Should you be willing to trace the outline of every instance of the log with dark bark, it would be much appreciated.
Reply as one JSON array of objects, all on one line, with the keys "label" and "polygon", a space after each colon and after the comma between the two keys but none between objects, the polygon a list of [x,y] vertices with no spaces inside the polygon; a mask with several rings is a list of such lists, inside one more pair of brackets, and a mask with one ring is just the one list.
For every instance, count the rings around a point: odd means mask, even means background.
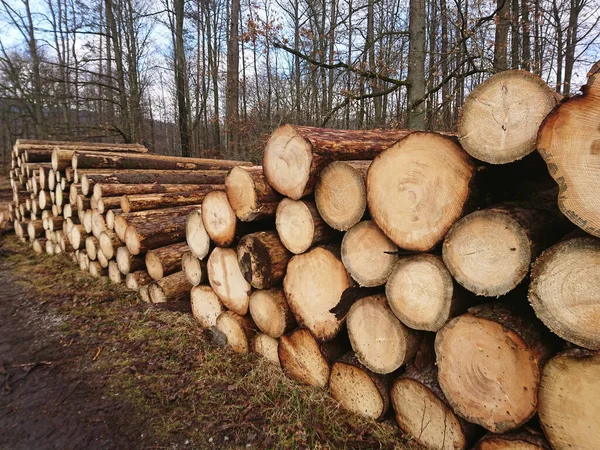
[{"label": "log with dark bark", "polygon": [[433,248],[443,237],[456,220],[462,216],[471,194],[471,183],[475,172],[473,161],[452,138],[437,133],[421,132],[414,132],[375,158],[369,169],[367,176],[367,199],[370,213],[373,220],[385,234],[401,249],[416,251],[427,251]]},{"label": "log with dark bark", "polygon": [[352,278],[362,287],[373,287],[385,284],[398,258],[398,247],[371,221],[364,221],[355,225],[346,232],[342,241],[341,250],[341,259]]},{"label": "log with dark bark", "polygon": [[210,237],[205,229],[202,217],[202,211],[200,207],[195,208],[189,213],[186,224],[186,240],[191,252],[198,258],[202,260],[208,255],[211,246],[210,241]]},{"label": "log with dark bark", "polygon": [[391,373],[406,363],[416,354],[423,336],[421,332],[410,329],[400,322],[390,309],[384,295],[376,294],[359,299],[353,304],[348,313],[346,322],[351,345],[359,361],[375,373],[384,374]]},{"label": "log with dark bark", "polygon": [[446,266],[458,283],[475,294],[491,297],[503,295],[515,288],[528,275],[530,265],[543,249],[555,242],[566,231],[562,224],[562,217],[556,212],[541,209],[525,208],[508,205],[503,205],[471,213],[459,220],[449,231],[444,241],[442,255]]},{"label": "log with dark bark", "polygon": [[132,255],[124,244],[116,249],[116,254],[115,258],[118,266],[122,274],[126,275],[132,272],[144,269],[145,271],[145,255]]},{"label": "log with dark bark", "polygon": [[193,286],[197,286],[204,282],[208,280],[206,266],[206,262],[199,259],[190,251],[188,250],[182,254],[181,259],[181,270],[185,273],[188,280]]},{"label": "log with dark bark", "polygon": [[537,315],[548,328],[562,338],[579,346],[594,350],[600,350],[600,331],[598,327],[598,319],[600,311],[600,240],[589,236],[568,238],[543,252],[533,265],[529,290],[529,300]]},{"label": "log with dark bark", "polygon": [[268,289],[281,283],[285,275],[288,262],[293,255],[283,246],[276,231],[262,231],[246,235],[242,237],[237,246],[237,256],[240,269],[245,279],[256,289]]},{"label": "log with dark bark", "polygon": [[286,198],[281,201],[277,209],[276,216],[276,227],[281,241],[286,248],[295,254],[303,253],[314,246],[331,242],[335,238],[335,233],[323,220],[319,214],[313,201],[292,200]]},{"label": "log with dark bark", "polygon": [[467,313],[450,320],[436,335],[435,346],[438,370],[438,380],[447,399],[456,413],[470,422],[477,424],[494,433],[502,433],[516,429],[528,421],[536,412],[541,369],[551,352],[551,343],[543,333],[543,325],[533,317],[529,317],[503,304],[493,303],[470,308]]},{"label": "log with dark bark", "polygon": [[158,304],[161,303],[172,303],[189,300],[191,286],[188,282],[183,272],[179,271],[169,275],[157,281],[150,283],[149,288],[149,292],[152,303]]},{"label": "log with dark bark", "polygon": [[329,381],[329,388],[332,397],[346,409],[356,414],[375,420],[382,419],[389,407],[388,381],[387,377],[373,372],[360,363],[354,354],[350,352],[337,360],[332,366]]},{"label": "log with dark bark", "polygon": [[227,309],[223,305],[218,297],[210,286],[204,285],[193,286],[191,290],[190,297],[192,313],[195,318],[201,327],[208,329],[215,326],[216,326],[217,317]]},{"label": "log with dark bark", "polygon": [[278,352],[278,347],[279,343],[278,339],[269,336],[263,333],[257,333],[254,337],[251,342],[251,352],[258,354],[264,358],[268,361],[280,367]]},{"label": "log with dark bark", "polygon": [[[114,152],[123,153],[146,153],[148,152],[147,148],[138,144],[123,144],[117,145],[113,144],[91,145],[83,145],[80,143],[71,143],[74,145],[61,145],[57,147],[53,147],[50,156],[50,160],[55,171],[61,171],[71,166],[73,154],[77,151],[110,153]],[[47,147],[42,150],[40,147],[35,147],[42,151],[48,151]]]},{"label": "log with dark bark", "polygon": [[220,314],[216,320],[216,329],[223,334],[226,338],[227,345],[234,351],[241,354],[248,354],[250,350],[250,342],[256,332],[254,324],[249,316],[242,316],[237,314],[232,311],[225,311]]},{"label": "log with dark bark", "polygon": [[182,271],[182,254],[188,250],[187,244],[184,242],[177,243],[154,249],[147,252],[145,256],[146,269],[150,275],[154,280],[158,280],[172,273]]},{"label": "log with dark bark", "polygon": [[492,164],[504,164],[519,160],[536,149],[536,136],[541,123],[557,102],[554,92],[539,76],[523,70],[502,71],[489,78],[470,92],[462,108],[458,126],[459,138],[464,149],[473,157]]},{"label": "log with dark bark", "polygon": [[[161,184],[157,183],[137,184],[107,183],[96,183],[93,187],[93,192],[92,196],[95,198],[113,197],[127,195],[141,195],[167,193],[194,193],[202,190],[211,185],[199,184]],[[215,185],[222,185],[220,183]]]},{"label": "log with dark bark", "polygon": [[224,305],[229,309],[242,316],[247,314],[251,289],[251,285],[246,281],[241,272],[238,263],[236,251],[232,249],[218,247],[213,250],[207,262],[207,270],[209,283]]},{"label": "log with dark bark", "polygon": [[187,206],[169,208],[128,213],[116,214],[114,218],[114,230],[118,237],[124,242],[126,230],[129,225],[142,224],[151,221],[162,221],[176,218],[182,216],[186,217],[193,211],[200,207],[197,205],[189,205]]},{"label": "log with dark bark", "polygon": [[365,178],[371,161],[334,161],[322,170],[317,180],[315,188],[315,203],[320,215],[326,223],[334,229],[341,231],[346,231],[359,222],[365,214],[367,202]]},{"label": "log with dark bark", "polygon": [[262,165],[252,167],[233,167],[227,177],[225,183],[228,200],[238,219],[245,222],[269,218],[274,217],[279,202],[282,196],[273,189],[268,183],[263,173]]},{"label": "log with dark bark", "polygon": [[335,250],[322,247],[317,247],[307,253],[294,256],[289,262],[283,285],[288,303],[299,325],[308,328],[320,342],[330,341],[336,336],[342,326],[342,320],[330,312],[340,301],[343,291],[351,285],[350,278]]},{"label": "log with dark bark", "polygon": [[351,160],[371,160],[395,142],[406,136],[410,132],[405,130],[338,130],[292,125],[285,125],[278,128],[271,136],[264,149],[263,166],[265,175],[270,185],[276,190],[286,196],[296,200],[312,192],[318,175],[325,166],[334,161]]},{"label": "log with dark bark", "polygon": [[273,338],[278,338],[294,329],[296,322],[294,317],[289,307],[282,288],[272,288],[274,289],[264,290],[260,289],[253,292],[250,297],[249,304],[249,311],[257,327],[265,334]]},{"label": "log with dark bark", "polygon": [[219,247],[226,247],[232,244],[234,240],[236,232],[237,218],[227,199],[227,194],[222,191],[215,191],[206,195],[202,203],[202,217],[204,228],[211,240]]},{"label": "log with dark bark", "polygon": [[185,241],[186,216],[179,216],[161,220],[154,220],[143,223],[138,222],[133,225],[128,225],[125,235],[125,242],[130,253],[134,255],[138,255],[153,249],[180,242]]},{"label": "log with dark bark", "polygon": [[[125,277],[126,287],[131,290],[135,291],[139,291],[142,286],[147,285],[153,281],[149,274],[148,274],[146,270],[138,270],[133,272],[128,273]],[[149,297],[147,303],[150,303]]]},{"label": "log with dark bark", "polygon": [[537,138],[537,148],[547,164],[549,172],[559,186],[558,204],[564,215],[576,225],[596,237],[600,237],[600,168],[598,161],[600,131],[597,125],[600,118],[600,60],[589,70],[587,83],[582,89],[583,95],[575,96],[562,103],[547,116],[539,130]]},{"label": "log with dark bark", "polygon": [[[140,211],[175,207],[180,206],[201,204],[208,193],[215,191],[225,190],[223,185],[201,185],[203,186],[189,185],[197,188],[191,192],[178,192],[156,193],[136,195],[123,195],[120,199],[120,208],[125,213]],[[101,198],[104,202],[109,198]]]}]

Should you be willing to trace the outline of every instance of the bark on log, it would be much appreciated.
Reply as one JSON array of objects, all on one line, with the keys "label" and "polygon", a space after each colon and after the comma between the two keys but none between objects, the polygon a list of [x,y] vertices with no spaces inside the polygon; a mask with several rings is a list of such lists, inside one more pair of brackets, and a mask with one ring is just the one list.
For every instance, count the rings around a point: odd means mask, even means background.
[{"label": "bark on log", "polygon": [[246,235],[239,241],[237,248],[238,263],[243,276],[255,289],[269,289],[274,286],[280,284],[285,276],[287,265],[292,255],[283,245],[280,240],[276,231],[263,231]]},{"label": "bark on log", "polygon": [[265,175],[270,185],[281,194],[296,200],[312,192],[318,175],[325,166],[334,161],[351,160],[371,160],[395,142],[405,137],[410,132],[406,130],[338,130],[300,126],[288,124],[280,127],[272,134],[264,149],[263,166]]},{"label": "bark on log", "polygon": [[125,235],[125,242],[131,254],[136,255],[147,252],[149,250],[184,241],[185,239],[186,216],[179,216],[164,220],[153,220],[152,222],[140,223],[128,226]]},{"label": "bark on log", "polygon": [[149,285],[147,284],[139,287],[138,293],[142,301],[149,304],[151,301],[149,293]]},{"label": "bark on log", "polygon": [[43,221],[41,220],[30,220],[27,226],[27,230],[28,236],[30,241],[32,241],[36,238],[42,236],[44,232]]},{"label": "bark on log", "polygon": [[398,247],[389,239],[383,233],[373,221],[363,221],[355,225],[345,233],[341,247],[341,258],[344,265],[353,279],[362,287],[373,287],[385,284],[395,264],[398,260]]},{"label": "bark on log", "polygon": [[227,344],[234,352],[242,354],[248,354],[250,350],[250,343],[256,331],[254,324],[249,316],[241,316],[231,311],[225,311],[219,315],[216,321],[216,329],[226,337]]},{"label": "bark on log", "polygon": [[335,233],[323,220],[319,214],[313,202],[287,199],[283,199],[278,206],[276,214],[276,228],[283,245],[294,254],[300,254],[305,252],[310,248],[314,246],[331,242],[335,238]]},{"label": "bark on log", "polygon": [[247,314],[251,289],[250,285],[244,278],[239,267],[235,250],[226,248],[217,247],[212,252],[207,262],[207,270],[209,283],[224,305],[229,309],[242,316]]},{"label": "bark on log", "polygon": [[172,274],[172,273],[182,271],[182,254],[188,250],[187,244],[183,242],[173,244],[151,250],[146,253],[145,258],[146,268],[151,277],[155,280],[159,280],[165,276]]},{"label": "bark on log", "polygon": [[486,304],[470,308],[467,313],[450,320],[436,335],[435,348],[438,370],[438,380],[447,399],[456,413],[470,422],[477,424],[494,433],[502,433],[516,429],[528,421],[536,412],[541,369],[551,350],[543,331],[542,325],[533,317],[529,318],[502,304]]},{"label": "bark on log", "polygon": [[206,266],[206,262],[199,259],[189,250],[184,252],[181,258],[181,266],[188,280],[193,286],[197,286],[204,282],[208,280]]},{"label": "bark on log", "polygon": [[[148,274],[146,270],[139,270],[132,272],[128,273],[125,278],[127,288],[134,291],[139,291],[142,286],[148,285],[153,281],[149,274]],[[150,303],[149,291],[147,292],[148,296],[148,301],[144,300],[145,302]]]},{"label": "bark on log", "polygon": [[566,231],[561,225],[562,217],[551,211],[507,205],[503,205],[471,213],[455,223],[448,233],[444,241],[442,255],[446,266],[458,283],[475,294],[491,297],[503,295],[515,288],[528,275],[531,264],[543,249],[557,240]]},{"label": "bark on log", "polygon": [[178,217],[183,216],[187,217],[191,212],[199,208],[198,204],[180,207],[160,209],[156,210],[141,211],[132,213],[124,213],[115,215],[114,220],[114,230],[118,237],[124,242],[126,229],[130,225],[142,224],[151,221],[158,221],[169,220]]},{"label": "bark on log", "polygon": [[157,183],[137,184],[103,183],[96,183],[93,187],[93,192],[92,196],[97,199],[107,197],[113,197],[127,195],[141,195],[165,193],[194,193],[203,189],[207,186],[220,186],[220,183],[210,185],[202,184],[161,184]]},{"label": "bark on log", "polygon": [[322,247],[317,247],[307,253],[294,256],[289,262],[283,285],[288,303],[299,325],[308,328],[320,342],[325,342],[333,339],[341,329],[342,321],[329,311],[340,302],[342,293],[351,283],[349,275],[337,255],[330,250]]},{"label": "bark on log", "polygon": [[275,364],[276,366],[281,367],[279,360],[278,351],[278,347],[279,343],[278,339],[273,338],[263,333],[257,333],[254,337],[251,342],[251,352],[255,353],[261,356],[271,363]]},{"label": "bark on log", "polygon": [[[208,193],[215,191],[225,190],[223,185],[203,185],[197,188],[192,192],[178,192],[134,195],[123,195],[120,199],[120,208],[125,213],[148,210],[167,208],[180,206],[201,204]],[[104,197],[100,200],[104,202],[110,198]]]},{"label": "bark on log", "polygon": [[341,406],[355,414],[375,420],[381,420],[389,408],[388,382],[387,377],[374,373],[360,363],[354,354],[350,352],[339,359],[332,365],[329,381],[329,387],[332,398],[341,404]]},{"label": "bark on log", "polygon": [[246,222],[274,217],[279,202],[282,196],[273,189],[268,183],[264,175],[262,166],[255,166],[253,167],[234,167],[229,173],[225,181],[226,192],[230,204],[239,220]]},{"label": "bark on log", "polygon": [[536,136],[541,123],[557,102],[553,92],[539,76],[523,70],[511,70],[498,73],[477,86],[468,96],[461,110],[458,128],[459,138],[464,149],[475,158],[493,164],[503,164],[519,160],[536,149]]},{"label": "bark on log", "polygon": [[132,255],[129,251],[126,246],[122,245],[116,249],[116,261],[120,271],[124,275],[140,270],[145,269],[145,255]]},{"label": "bark on log", "polygon": [[234,240],[236,232],[237,218],[229,203],[226,193],[221,191],[218,191],[207,194],[202,203],[202,217],[204,228],[212,241],[219,247],[226,247],[232,244]]},{"label": "bark on log", "polygon": [[121,197],[106,197],[98,199],[92,198],[91,202],[92,206],[95,201],[96,203],[96,207],[99,212],[105,214],[108,210],[122,207],[121,206]]},{"label": "bark on log", "polygon": [[149,292],[152,303],[156,304],[169,302],[171,303],[188,300],[190,295],[191,286],[188,282],[183,272],[179,271],[165,277],[160,280],[150,283],[149,288]]},{"label": "bark on log", "polygon": [[186,224],[186,240],[191,251],[195,256],[201,260],[207,256],[210,250],[210,237],[205,229],[202,217],[202,211],[199,206],[189,213]]},{"label": "bark on log", "polygon": [[118,236],[113,232],[109,230],[104,230],[106,231],[101,232],[98,240],[100,248],[108,259],[113,259],[116,255],[117,249],[122,246],[122,243]]},{"label": "bark on log", "polygon": [[574,449],[589,450],[600,448],[600,436],[598,432],[598,418],[600,414],[600,389],[598,381],[600,377],[600,353],[577,349],[573,349],[557,356],[550,360],[544,367],[539,394],[538,414],[541,425],[553,449],[558,450]]},{"label": "bark on log", "polygon": [[589,237],[575,237],[565,240],[550,248],[540,255],[533,266],[529,291],[529,300],[537,315],[548,328],[562,338],[579,346],[594,350],[600,350],[600,331],[598,327],[598,316],[600,312],[600,239]]},{"label": "bark on log", "polygon": [[597,124],[600,117],[600,60],[589,70],[587,83],[582,89],[583,95],[573,97],[562,103],[549,114],[541,125],[537,137],[537,148],[547,164],[549,172],[559,186],[558,205],[563,214],[576,225],[596,237],[600,237],[600,167],[597,162],[598,158],[600,134]]},{"label": "bark on log", "polygon": [[443,237],[456,220],[462,216],[471,193],[470,185],[475,172],[472,160],[453,139],[436,133],[422,132],[414,132],[375,158],[369,169],[367,177],[367,198],[370,212],[373,220],[385,234],[400,248],[415,251],[427,251],[433,248]]},{"label": "bark on log", "polygon": [[376,294],[362,298],[352,305],[348,313],[346,322],[351,345],[359,361],[375,373],[386,374],[393,372],[411,359],[416,353],[419,348],[423,336],[421,332],[410,329],[400,322],[390,309],[383,294]]},{"label": "bark on log", "polygon": [[367,203],[367,199],[365,178],[371,161],[334,161],[325,167],[321,172],[317,180],[315,188],[315,203],[320,215],[327,224],[334,229],[341,231],[346,231],[359,222],[365,214]]},{"label": "bark on log", "polygon": [[[72,143],[74,145],[60,145],[57,147],[53,147],[49,159],[51,161],[52,167],[55,171],[64,170],[71,165],[73,154],[77,151],[96,152],[111,153],[109,152],[128,153],[146,153],[148,152],[147,148],[137,144],[131,144],[127,147],[126,144],[116,145],[112,144],[92,145],[84,145]],[[37,147],[39,151],[48,151],[48,147],[44,148]]]},{"label": "bark on log", "polygon": [[294,329],[296,325],[295,319],[289,307],[283,291],[280,287],[267,290],[255,290],[250,297],[249,304],[249,311],[257,327],[265,334],[273,338],[278,338]]},{"label": "bark on log", "polygon": [[207,329],[216,326],[217,317],[227,309],[223,305],[218,297],[210,286],[204,285],[200,285],[192,287],[190,295],[192,314],[201,327]]}]

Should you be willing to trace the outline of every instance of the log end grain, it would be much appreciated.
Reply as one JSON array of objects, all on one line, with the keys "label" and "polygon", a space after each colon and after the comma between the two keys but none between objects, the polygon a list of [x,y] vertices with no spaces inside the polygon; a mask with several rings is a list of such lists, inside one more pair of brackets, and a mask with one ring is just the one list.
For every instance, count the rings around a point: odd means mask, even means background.
[{"label": "log end grain", "polygon": [[289,334],[282,336],[279,341],[278,351],[279,359],[282,368],[285,375],[294,380],[307,385],[318,387],[324,387],[327,385],[330,373],[330,367],[328,362],[321,352],[319,345],[315,339],[309,331],[305,329],[299,329]]},{"label": "log end grain", "polygon": [[236,226],[237,218],[227,199],[227,194],[222,191],[214,191],[206,195],[202,203],[202,220],[206,231],[211,240],[218,246],[225,247],[231,245],[235,237]]},{"label": "log end grain", "polygon": [[191,251],[197,258],[202,259],[208,255],[210,248],[210,237],[205,229],[202,217],[202,209],[197,209],[189,213],[186,224],[186,240]]},{"label": "log end grain", "polygon": [[212,252],[207,262],[207,270],[209,283],[223,303],[227,308],[242,316],[248,313],[249,298],[251,291],[251,286],[244,278],[239,267],[236,251],[232,249],[217,247]]},{"label": "log end grain", "polygon": [[210,286],[200,285],[192,288],[190,296],[192,314],[201,327],[208,329],[216,325],[217,319],[225,310],[225,309],[218,297]]}]

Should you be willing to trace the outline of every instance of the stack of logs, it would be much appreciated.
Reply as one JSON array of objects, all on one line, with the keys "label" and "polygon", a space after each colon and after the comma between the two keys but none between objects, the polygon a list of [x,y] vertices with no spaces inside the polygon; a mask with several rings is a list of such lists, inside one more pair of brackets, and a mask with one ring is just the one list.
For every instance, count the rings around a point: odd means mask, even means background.
[{"label": "stack of logs", "polygon": [[[262,167],[228,161],[200,163],[195,159],[174,176],[137,163],[153,157],[76,152],[70,165],[56,170],[86,171],[72,187],[81,221],[71,226],[86,238],[86,250],[78,249],[81,267],[106,259],[111,280],[120,283],[122,274],[146,302],[189,305],[199,324],[238,353],[256,352],[281,367],[286,376],[303,383],[328,388],[333,398],[350,411],[379,421],[393,414],[400,428],[428,449],[600,449],[600,241],[600,166],[598,158],[600,107],[600,62],[591,69],[583,94],[563,101],[537,76],[521,71],[505,71],[490,78],[471,92],[463,108],[457,134],[395,130],[348,131],[285,125],[275,131],[266,145]],[[168,180],[192,180],[199,180],[187,190]]]}]

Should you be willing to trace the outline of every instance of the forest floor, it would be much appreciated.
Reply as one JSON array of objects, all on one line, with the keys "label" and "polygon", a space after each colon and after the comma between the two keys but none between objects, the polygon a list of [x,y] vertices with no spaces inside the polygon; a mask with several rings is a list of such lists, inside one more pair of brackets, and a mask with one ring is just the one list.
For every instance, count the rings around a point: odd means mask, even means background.
[{"label": "forest floor", "polygon": [[146,305],[134,294],[121,287],[82,273],[67,255],[37,255],[11,235],[1,237],[0,268],[0,449],[191,448],[362,448],[409,449],[417,446],[405,440],[391,418],[379,423],[363,419],[344,411],[322,390],[300,385],[286,378],[280,370],[254,355],[240,356],[216,345],[208,333],[199,328],[190,314],[167,311]]}]

